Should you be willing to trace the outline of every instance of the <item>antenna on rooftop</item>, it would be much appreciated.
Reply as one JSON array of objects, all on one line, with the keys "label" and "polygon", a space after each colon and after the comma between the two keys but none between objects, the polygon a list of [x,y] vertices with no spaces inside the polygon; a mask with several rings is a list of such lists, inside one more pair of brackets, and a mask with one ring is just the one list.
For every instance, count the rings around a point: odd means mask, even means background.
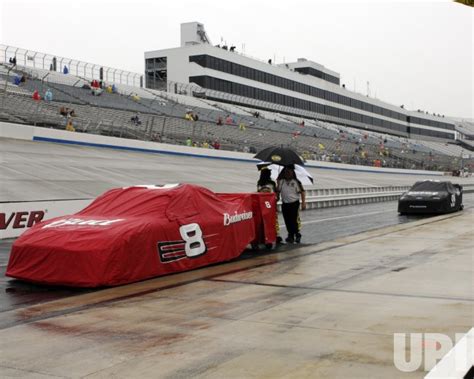
[{"label": "antenna on rooftop", "polygon": [[367,97],[370,97],[370,83],[371,82],[367,81]]}]

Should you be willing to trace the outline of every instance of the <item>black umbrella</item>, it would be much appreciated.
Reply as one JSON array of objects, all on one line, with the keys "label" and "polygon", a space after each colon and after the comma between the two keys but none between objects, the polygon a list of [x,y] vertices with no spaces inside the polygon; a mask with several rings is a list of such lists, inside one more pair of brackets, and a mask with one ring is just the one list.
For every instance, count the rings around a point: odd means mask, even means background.
[{"label": "black umbrella", "polygon": [[304,163],[300,156],[293,150],[289,148],[279,147],[274,146],[263,149],[253,157],[266,162],[270,162],[278,165],[285,166],[291,165],[293,164],[304,165]]}]

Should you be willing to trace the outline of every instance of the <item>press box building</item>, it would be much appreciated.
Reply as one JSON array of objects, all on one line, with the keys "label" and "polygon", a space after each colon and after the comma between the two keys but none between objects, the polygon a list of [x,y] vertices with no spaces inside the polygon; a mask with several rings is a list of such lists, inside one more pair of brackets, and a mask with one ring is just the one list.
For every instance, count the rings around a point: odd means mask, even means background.
[{"label": "press box building", "polygon": [[419,139],[446,140],[454,140],[456,135],[454,123],[440,117],[406,109],[349,90],[340,84],[340,74],[317,63],[300,57],[296,62],[277,65],[246,56],[228,47],[216,46],[212,45],[203,25],[197,22],[181,24],[181,47],[145,52],[145,86],[151,89],[166,89],[172,92],[182,92],[181,88],[187,88],[186,94],[204,96],[220,101],[230,101],[238,104],[341,124],[353,127]]}]

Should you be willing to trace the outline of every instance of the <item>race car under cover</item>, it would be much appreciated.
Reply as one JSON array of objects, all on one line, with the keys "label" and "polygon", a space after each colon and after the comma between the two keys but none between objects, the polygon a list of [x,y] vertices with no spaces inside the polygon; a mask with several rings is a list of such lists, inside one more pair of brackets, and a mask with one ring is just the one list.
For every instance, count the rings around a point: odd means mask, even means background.
[{"label": "race car under cover", "polygon": [[454,212],[463,209],[462,194],[462,186],[446,181],[425,180],[417,182],[411,187],[409,191],[405,193],[400,197],[398,205],[398,212],[401,214],[411,214],[420,213],[429,214]]},{"label": "race car under cover", "polygon": [[99,197],[83,210],[73,215],[56,218],[39,223],[21,235],[13,245],[6,273],[10,277],[37,283],[83,287],[113,286],[137,281],[166,274],[184,271],[236,258],[251,243],[273,243],[276,238],[275,222],[276,218],[276,200],[274,194],[264,193],[219,194],[195,185],[181,184],[170,186],[137,186],[110,190]]}]

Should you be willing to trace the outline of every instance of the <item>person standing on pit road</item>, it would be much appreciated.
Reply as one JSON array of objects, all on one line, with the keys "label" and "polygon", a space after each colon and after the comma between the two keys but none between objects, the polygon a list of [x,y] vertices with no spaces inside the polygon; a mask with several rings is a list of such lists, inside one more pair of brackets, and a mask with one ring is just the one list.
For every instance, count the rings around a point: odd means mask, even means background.
[{"label": "person standing on pit road", "polygon": [[[271,175],[271,171],[268,167],[264,166],[265,167],[260,168],[260,177],[257,183],[257,192],[274,193],[277,197],[278,202],[278,195],[276,192],[276,183],[272,180]],[[279,228],[278,215],[276,214],[275,226],[276,230],[276,244],[282,244],[282,239],[279,233]]]},{"label": "person standing on pit road", "polygon": [[282,212],[288,234],[285,242],[292,243],[300,243],[301,239],[301,235],[300,231],[301,227],[301,223],[299,215],[300,199],[301,197],[301,209],[306,210],[305,191],[300,181],[296,177],[294,169],[290,166],[284,168],[278,179],[277,191],[280,195],[282,202]]}]

